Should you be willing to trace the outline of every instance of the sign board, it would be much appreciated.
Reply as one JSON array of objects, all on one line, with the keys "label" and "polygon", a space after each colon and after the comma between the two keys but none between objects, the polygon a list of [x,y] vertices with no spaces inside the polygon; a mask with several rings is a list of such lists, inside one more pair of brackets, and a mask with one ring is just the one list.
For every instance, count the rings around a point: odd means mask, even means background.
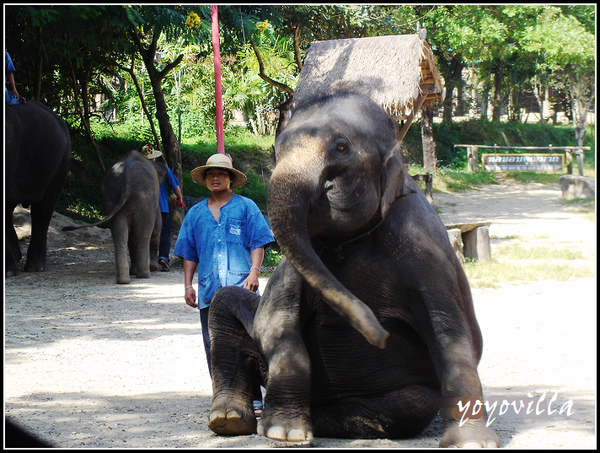
[{"label": "sign board", "polygon": [[482,166],[484,171],[526,171],[563,172],[564,154],[482,154]]}]

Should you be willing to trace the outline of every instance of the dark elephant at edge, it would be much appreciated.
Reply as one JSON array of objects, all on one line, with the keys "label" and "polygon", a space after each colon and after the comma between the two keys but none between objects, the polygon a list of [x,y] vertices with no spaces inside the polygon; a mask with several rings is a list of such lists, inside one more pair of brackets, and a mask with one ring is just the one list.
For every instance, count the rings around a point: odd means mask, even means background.
[{"label": "dark elephant at edge", "polygon": [[71,141],[68,127],[62,119],[46,106],[36,101],[30,101],[24,104],[5,106],[5,231],[6,238],[5,255],[5,276],[16,276],[19,271],[19,265],[22,255],[13,222],[13,214],[15,207],[19,204],[30,208],[31,220],[31,234],[24,271],[29,272],[47,271],[47,233],[53,213],[67,177],[71,159]]},{"label": "dark elephant at edge", "polygon": [[[482,352],[482,337],[475,317],[469,285],[463,270],[451,247],[442,221],[404,169],[398,145],[396,123],[372,100],[358,95],[340,94],[298,106],[276,141],[276,165],[269,184],[268,209],[273,232],[285,256],[269,280],[262,297],[236,287],[222,288],[213,299],[209,316],[212,362],[213,398],[208,427],[221,436],[257,433],[277,440],[304,441],[317,437],[360,438],[407,438],[419,434],[440,412],[447,420],[440,446],[498,446],[499,440],[484,418],[471,418],[461,426],[453,406],[457,399],[484,400],[477,368]],[[257,423],[252,410],[252,389],[257,381],[266,388],[263,414]]]},{"label": "dark elephant at edge", "polygon": [[65,227],[62,231],[67,231],[99,225],[109,220],[115,252],[115,259],[118,284],[127,284],[131,282],[130,274],[140,278],[149,278],[152,271],[158,270],[158,250],[162,221],[159,203],[159,185],[166,179],[167,169],[163,164],[152,162],[137,151],[133,149],[115,163],[104,177],[102,188],[106,217],[96,223],[79,227]]}]

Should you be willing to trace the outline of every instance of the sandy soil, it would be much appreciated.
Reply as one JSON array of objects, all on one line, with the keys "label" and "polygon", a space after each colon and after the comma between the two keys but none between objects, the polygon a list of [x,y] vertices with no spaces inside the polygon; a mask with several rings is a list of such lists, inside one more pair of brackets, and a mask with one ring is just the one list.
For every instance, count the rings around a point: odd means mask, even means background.
[{"label": "sandy soil", "polygon": [[[159,448],[378,447],[437,447],[444,425],[438,418],[417,438],[408,440],[348,440],[319,438],[308,444],[287,444],[256,436],[218,437],[206,425],[211,396],[211,385],[202,348],[198,312],[184,304],[182,269],[154,273],[150,279],[135,279],[130,285],[116,285],[110,231],[94,228],[65,233],[59,229],[73,221],[56,213],[49,234],[49,271],[38,274],[23,273],[5,281],[5,349],[4,380],[5,414],[60,448]],[[484,336],[484,354],[479,370],[487,401],[533,401],[533,414],[495,411],[493,424],[504,448],[596,448],[596,281],[588,278],[562,282],[548,280],[493,289],[473,290],[476,311]],[[595,269],[596,224],[562,203],[559,186],[505,183],[459,194],[435,194],[435,203],[446,223],[476,220],[491,220],[492,257],[495,243],[519,236],[523,240],[577,248],[585,253],[584,265]],[[22,246],[27,242],[27,215],[20,215]]]}]

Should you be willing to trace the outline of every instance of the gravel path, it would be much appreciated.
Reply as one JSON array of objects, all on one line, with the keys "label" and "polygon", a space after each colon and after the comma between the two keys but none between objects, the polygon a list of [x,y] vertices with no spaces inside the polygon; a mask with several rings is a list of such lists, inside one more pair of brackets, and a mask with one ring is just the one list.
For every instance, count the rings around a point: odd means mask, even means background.
[{"label": "gravel path", "polygon": [[[5,280],[5,355],[4,378],[5,414],[55,445],[64,448],[165,448],[374,447],[378,448],[437,447],[444,427],[438,418],[418,438],[407,440],[348,440],[319,438],[308,444],[287,444],[256,436],[218,437],[206,425],[211,395],[211,385],[202,348],[198,312],[186,306],[183,300],[183,275],[181,269],[154,273],[150,279],[134,279],[130,285],[116,285],[110,233],[97,227],[65,233],[59,230],[72,221],[56,213],[49,234],[49,271],[39,274],[24,274]],[[494,425],[504,448],[596,448],[596,281],[588,278],[562,282],[548,280],[521,285],[507,285],[499,289],[473,290],[476,311],[484,336],[484,354],[479,369],[486,399],[492,402],[499,398]],[[459,194],[435,194],[435,201],[446,224],[477,219],[491,220],[492,256],[495,242],[518,235],[530,241],[576,248],[585,252],[585,265],[595,269],[596,237],[595,223],[561,203],[560,188],[535,184],[505,183]],[[531,402],[543,414],[499,414],[501,400]],[[27,237],[27,216],[20,216],[19,236]]]}]

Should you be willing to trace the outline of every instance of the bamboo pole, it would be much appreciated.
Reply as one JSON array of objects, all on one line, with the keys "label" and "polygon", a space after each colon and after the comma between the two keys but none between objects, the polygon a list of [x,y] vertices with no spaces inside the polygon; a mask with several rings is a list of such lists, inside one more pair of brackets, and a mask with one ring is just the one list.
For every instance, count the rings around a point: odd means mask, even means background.
[{"label": "bamboo pole", "polygon": [[221,63],[219,39],[218,6],[216,5],[211,5],[211,16],[212,38],[214,57],[215,87],[216,119],[217,153],[225,154],[224,145],[223,114],[222,89],[221,78]]}]

